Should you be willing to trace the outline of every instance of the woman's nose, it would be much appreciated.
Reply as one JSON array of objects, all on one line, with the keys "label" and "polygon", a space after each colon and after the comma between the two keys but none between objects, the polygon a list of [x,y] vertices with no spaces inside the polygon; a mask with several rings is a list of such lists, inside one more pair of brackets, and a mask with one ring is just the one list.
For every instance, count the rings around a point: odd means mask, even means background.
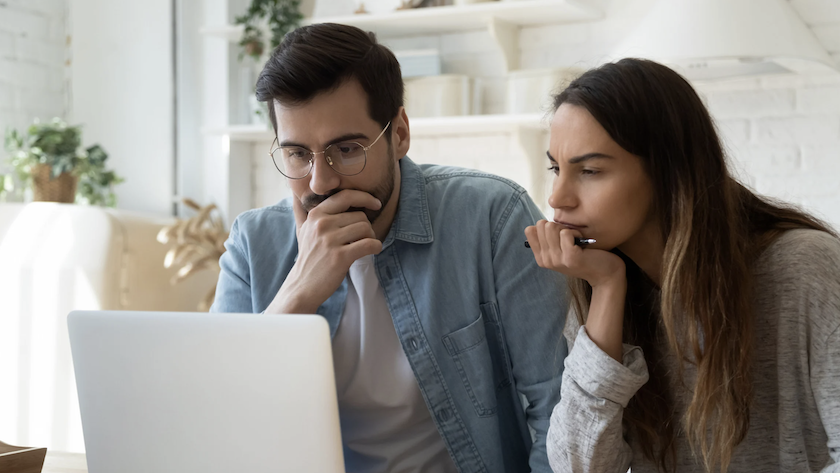
[{"label": "woman's nose", "polygon": [[555,176],[552,185],[552,190],[548,200],[550,207],[555,209],[568,208],[572,208],[576,206],[578,201],[577,194],[575,186],[566,179],[562,173]]}]

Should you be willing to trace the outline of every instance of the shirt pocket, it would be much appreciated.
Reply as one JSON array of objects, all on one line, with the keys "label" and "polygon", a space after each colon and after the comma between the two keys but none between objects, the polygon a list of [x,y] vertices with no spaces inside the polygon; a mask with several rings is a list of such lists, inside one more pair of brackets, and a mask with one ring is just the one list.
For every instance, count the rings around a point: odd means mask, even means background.
[{"label": "shirt pocket", "polygon": [[449,353],[452,357],[478,416],[483,417],[495,415],[497,404],[494,382],[493,366],[487,339],[484,314],[480,311],[478,319],[466,326],[443,337],[443,343]]}]

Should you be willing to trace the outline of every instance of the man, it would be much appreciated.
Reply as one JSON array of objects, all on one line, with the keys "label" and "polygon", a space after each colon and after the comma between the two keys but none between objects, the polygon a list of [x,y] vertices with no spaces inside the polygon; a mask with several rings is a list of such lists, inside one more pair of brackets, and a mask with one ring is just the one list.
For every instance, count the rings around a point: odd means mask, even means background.
[{"label": "man", "polygon": [[257,82],[257,99],[269,102],[270,117],[277,135],[271,154],[277,168],[287,177],[293,196],[277,205],[245,212],[233,223],[212,310],[222,312],[320,313],[331,327],[342,434],[348,472],[500,472],[549,471],[544,444],[551,411],[559,399],[563,362],[567,350],[561,333],[567,308],[562,275],[537,267],[531,251],[524,247],[524,229],[542,216],[522,188],[499,177],[468,170],[437,166],[417,166],[406,155],[410,144],[409,122],[403,105],[403,86],[398,62],[388,49],[376,43],[375,35],[344,25],[320,24],[301,28],[289,34],[269,59]]}]

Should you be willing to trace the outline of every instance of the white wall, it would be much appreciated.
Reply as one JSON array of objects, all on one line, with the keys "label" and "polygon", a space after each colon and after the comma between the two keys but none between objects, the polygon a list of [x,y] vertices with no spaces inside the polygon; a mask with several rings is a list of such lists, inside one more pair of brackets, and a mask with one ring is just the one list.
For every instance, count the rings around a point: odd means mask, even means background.
[{"label": "white wall", "polygon": [[[840,229],[840,74],[828,76],[772,77],[696,85],[716,120],[735,166],[744,180],[760,192],[801,204]],[[520,34],[521,68],[577,66],[591,67],[601,63],[653,4],[654,0],[614,0],[609,2],[605,18],[595,22],[523,28]],[[465,74],[480,78],[483,113],[504,113],[506,83],[501,55],[486,31],[384,41],[393,49],[438,48],[442,54],[444,72]],[[409,154],[414,161],[468,166],[511,177],[527,185],[521,171],[528,165],[524,158],[515,156],[512,135],[496,134],[455,137],[413,137]],[[840,0],[792,0],[793,5],[835,59],[840,59]],[[253,146],[254,204],[260,206],[274,203],[284,192],[276,172],[263,157],[268,143],[258,143]],[[541,189],[531,190],[537,199]]]},{"label": "white wall", "polygon": [[[100,143],[110,154],[109,164],[127,181],[116,187],[119,208],[171,215],[173,188],[173,156],[172,18],[170,0],[131,2],[104,0],[0,0],[0,133],[10,126],[22,131],[36,118],[46,121],[55,116],[83,125],[83,145]],[[4,169],[5,159],[1,159],[0,172]]]},{"label": "white wall", "polygon": [[[46,121],[56,116],[64,118],[66,114],[65,22],[66,14],[66,0],[0,0],[0,133],[4,133],[9,126],[22,131],[36,118]],[[5,151],[0,151],[0,157],[6,156]]]},{"label": "white wall", "polygon": [[174,169],[174,151],[172,11],[171,0],[118,1],[108,0],[69,0],[70,34],[72,38],[71,78],[72,90],[70,117],[73,122],[84,123],[85,142],[98,142],[109,152],[109,164],[127,181],[116,187],[119,208],[170,216],[173,208]]}]

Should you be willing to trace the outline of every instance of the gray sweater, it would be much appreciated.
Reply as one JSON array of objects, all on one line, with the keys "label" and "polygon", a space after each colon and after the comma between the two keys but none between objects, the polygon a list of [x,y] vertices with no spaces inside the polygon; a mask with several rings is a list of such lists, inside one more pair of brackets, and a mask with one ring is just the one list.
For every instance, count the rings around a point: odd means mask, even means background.
[{"label": "gray sweater", "polygon": [[[729,472],[840,472],[840,241],[825,233],[811,230],[787,231],[762,254],[754,269],[756,289],[754,391],[750,427],[745,440],[735,448]],[[656,466],[644,457],[637,443],[629,437],[622,423],[623,408],[649,377],[641,348],[624,344],[623,364],[618,363],[597,347],[572,313],[567,319],[565,334],[571,350],[566,360],[560,402],[553,411],[547,443],[548,456],[554,472],[606,472],[625,473],[631,466],[633,473],[657,472]],[[690,399],[690,389],[697,371],[687,364],[685,385],[674,378],[669,379],[676,403],[676,412],[681,420]],[[677,440],[677,472],[703,472],[702,462],[695,460],[683,432],[679,429]]]}]

